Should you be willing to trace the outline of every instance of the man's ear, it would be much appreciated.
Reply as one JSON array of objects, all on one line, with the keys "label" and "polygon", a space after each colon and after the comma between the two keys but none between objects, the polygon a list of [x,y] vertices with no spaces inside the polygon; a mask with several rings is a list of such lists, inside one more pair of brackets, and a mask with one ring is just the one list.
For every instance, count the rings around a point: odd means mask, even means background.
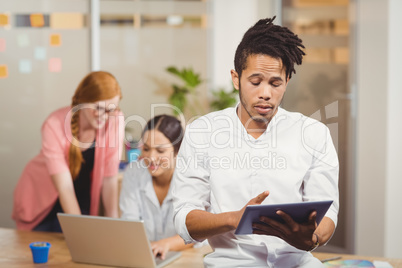
[{"label": "man's ear", "polygon": [[232,81],[235,89],[238,90],[239,90],[239,77],[237,72],[233,69],[232,68],[231,73]]},{"label": "man's ear", "polygon": [[286,80],[286,86],[287,86],[290,80],[289,76]]}]

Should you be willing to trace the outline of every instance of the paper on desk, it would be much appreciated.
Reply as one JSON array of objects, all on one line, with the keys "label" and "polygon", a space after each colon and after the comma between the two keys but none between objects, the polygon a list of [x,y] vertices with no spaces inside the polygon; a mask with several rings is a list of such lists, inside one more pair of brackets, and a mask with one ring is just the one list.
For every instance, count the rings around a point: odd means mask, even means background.
[{"label": "paper on desk", "polygon": [[376,268],[393,268],[393,266],[389,263],[385,261],[378,261],[374,260],[373,263]]},{"label": "paper on desk", "polygon": [[375,268],[374,264],[371,262],[367,260],[338,260],[336,261],[329,261],[324,263],[325,267],[340,268],[354,267],[358,267]]}]

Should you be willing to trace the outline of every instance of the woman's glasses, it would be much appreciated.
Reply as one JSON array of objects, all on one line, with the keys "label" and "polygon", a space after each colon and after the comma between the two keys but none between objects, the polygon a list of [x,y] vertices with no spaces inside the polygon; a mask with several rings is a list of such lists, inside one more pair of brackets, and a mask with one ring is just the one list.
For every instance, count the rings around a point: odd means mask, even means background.
[{"label": "woman's glasses", "polygon": [[95,104],[95,105],[94,109],[96,113],[100,116],[104,115],[106,113],[108,115],[110,115],[116,113],[118,110],[119,112],[119,107],[115,107],[117,106],[111,105],[109,106],[115,106],[114,107],[108,108],[100,106],[99,106]]},{"label": "woman's glasses", "polygon": [[110,115],[114,114],[119,111],[120,111],[120,108],[117,106],[113,104],[109,104],[106,108],[106,106],[102,106],[96,103],[87,103],[86,105],[85,103],[85,108],[88,108],[93,110],[98,116],[102,116],[105,114]]},{"label": "woman's glasses", "polygon": [[[82,109],[90,109],[98,116],[102,116],[106,114],[110,116],[120,111],[120,108],[114,104],[104,105],[102,105],[102,102],[98,103],[89,103],[79,104],[73,107],[73,113],[74,113]],[[103,104],[105,104],[104,101]]]}]

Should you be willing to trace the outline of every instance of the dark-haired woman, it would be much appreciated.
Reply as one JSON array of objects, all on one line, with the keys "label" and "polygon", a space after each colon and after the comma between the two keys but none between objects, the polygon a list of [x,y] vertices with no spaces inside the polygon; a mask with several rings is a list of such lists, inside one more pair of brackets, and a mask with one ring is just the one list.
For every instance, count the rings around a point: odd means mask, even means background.
[{"label": "dark-haired woman", "polygon": [[42,145],[40,153],[27,164],[19,180],[14,193],[14,203],[12,216],[16,223],[18,229],[44,231],[62,232],[57,217],[57,213],[81,214],[98,215],[100,199],[102,200],[105,210],[105,215],[111,217],[118,217],[118,187],[117,178],[120,154],[123,142],[124,128],[124,116],[118,109],[119,102],[122,97],[120,87],[114,76],[107,72],[99,71],[88,74],[78,86],[73,97],[71,106],[63,107],[51,113],[42,125]]},{"label": "dark-haired woman", "polygon": [[176,232],[173,223],[173,211],[171,187],[170,187],[176,162],[176,158],[183,136],[183,131],[180,121],[171,116],[165,115],[161,115],[153,118],[148,122],[142,134],[142,149],[141,160],[130,163],[125,172],[120,197],[120,207],[123,219],[144,221],[148,237],[152,241],[151,245],[154,255],[160,255],[163,260],[168,251],[178,251],[192,246],[186,245]]}]

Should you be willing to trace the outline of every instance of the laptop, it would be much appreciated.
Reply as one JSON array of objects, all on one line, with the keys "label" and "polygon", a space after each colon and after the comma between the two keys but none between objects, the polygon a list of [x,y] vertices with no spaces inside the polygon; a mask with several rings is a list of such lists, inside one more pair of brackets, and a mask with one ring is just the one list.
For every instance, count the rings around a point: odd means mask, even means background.
[{"label": "laptop", "polygon": [[104,217],[77,215],[58,213],[57,215],[68,247],[72,258],[74,262],[95,264],[112,266],[133,267],[163,267],[172,262],[181,256],[180,252],[169,251],[164,260],[154,257],[151,248],[150,243],[147,237],[143,221],[133,221]]}]

